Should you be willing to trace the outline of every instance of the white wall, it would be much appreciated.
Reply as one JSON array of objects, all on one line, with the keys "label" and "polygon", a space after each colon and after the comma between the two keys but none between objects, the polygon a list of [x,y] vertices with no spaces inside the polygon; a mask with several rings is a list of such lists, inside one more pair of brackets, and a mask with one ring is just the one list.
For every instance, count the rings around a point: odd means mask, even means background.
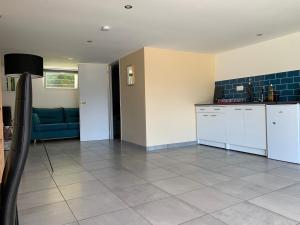
[{"label": "white wall", "polygon": [[250,76],[261,75],[285,71],[296,70],[300,69],[300,32],[292,34],[256,44],[241,48],[221,53],[216,55],[216,69],[215,80],[224,80]]},{"label": "white wall", "polygon": [[43,81],[43,79],[34,79],[32,80],[33,98],[33,106],[36,107],[48,108],[61,107],[67,107],[69,108],[74,107],[78,107],[79,105],[79,90],[77,89],[54,89],[44,88]]},{"label": "white wall", "polygon": [[[33,79],[32,82],[33,105],[33,107],[50,108],[60,107],[73,108],[71,107],[78,108],[79,106],[79,89],[48,89],[44,88],[43,81],[42,77],[37,79]],[[2,90],[3,102],[3,106],[12,106],[12,113],[14,112],[15,94],[17,92],[7,91]],[[4,77],[1,83],[5,83]]]}]

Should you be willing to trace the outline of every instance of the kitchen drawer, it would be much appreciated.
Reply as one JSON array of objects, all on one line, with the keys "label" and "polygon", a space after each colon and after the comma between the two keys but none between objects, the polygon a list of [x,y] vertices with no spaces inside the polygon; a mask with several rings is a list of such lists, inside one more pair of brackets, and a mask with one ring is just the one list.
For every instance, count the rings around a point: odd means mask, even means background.
[{"label": "kitchen drawer", "polygon": [[225,107],[223,106],[197,106],[196,108],[196,112],[199,113],[216,113],[225,112]]}]

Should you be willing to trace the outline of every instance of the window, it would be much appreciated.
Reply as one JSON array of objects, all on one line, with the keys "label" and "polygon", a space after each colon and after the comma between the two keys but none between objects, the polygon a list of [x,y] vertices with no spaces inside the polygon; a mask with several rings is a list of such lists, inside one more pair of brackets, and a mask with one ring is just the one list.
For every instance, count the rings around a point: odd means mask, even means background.
[{"label": "window", "polygon": [[50,88],[69,89],[77,89],[78,87],[78,76],[77,71],[67,71],[49,70],[45,70],[44,73],[44,84],[45,88]]}]

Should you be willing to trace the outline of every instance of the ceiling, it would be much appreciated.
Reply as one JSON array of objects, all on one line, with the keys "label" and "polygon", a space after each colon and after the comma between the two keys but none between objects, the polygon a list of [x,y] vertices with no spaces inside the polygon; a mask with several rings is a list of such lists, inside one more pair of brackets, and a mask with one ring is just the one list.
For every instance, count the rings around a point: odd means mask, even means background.
[{"label": "ceiling", "polygon": [[[0,0],[0,13],[2,17],[0,21],[0,49],[4,52],[17,52],[39,54],[46,58],[46,65],[60,67],[73,66],[78,62],[95,62],[110,63],[127,54],[144,46],[158,47],[197,52],[204,52],[215,53],[263,41],[294,32],[300,31],[300,0],[294,0],[21,0]],[[107,32],[100,31],[102,25],[111,25],[111,31]],[[123,7],[127,4],[131,4],[135,7],[129,11]],[[259,33],[264,33],[261,37],[255,35]],[[92,40],[92,43],[87,43],[87,40]]]}]

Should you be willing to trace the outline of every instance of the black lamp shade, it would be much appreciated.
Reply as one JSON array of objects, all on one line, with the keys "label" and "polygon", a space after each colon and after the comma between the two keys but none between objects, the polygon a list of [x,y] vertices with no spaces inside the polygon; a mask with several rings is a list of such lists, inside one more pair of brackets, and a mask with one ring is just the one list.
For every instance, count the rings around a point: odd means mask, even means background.
[{"label": "black lamp shade", "polygon": [[21,74],[25,73],[29,73],[33,77],[43,77],[43,58],[39,56],[35,55],[27,54],[7,54],[4,57],[5,76],[19,77]]}]

